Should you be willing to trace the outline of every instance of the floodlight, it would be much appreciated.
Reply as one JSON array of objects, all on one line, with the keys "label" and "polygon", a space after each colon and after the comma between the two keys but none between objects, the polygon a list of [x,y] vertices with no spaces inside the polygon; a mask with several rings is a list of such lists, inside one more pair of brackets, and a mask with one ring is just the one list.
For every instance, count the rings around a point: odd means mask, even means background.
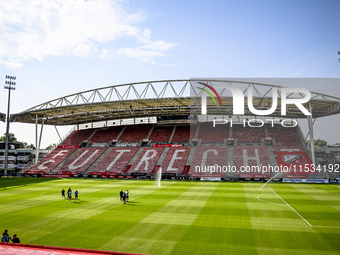
[{"label": "floodlight", "polygon": [[16,78],[15,76],[5,75],[6,79],[4,88],[7,89],[8,89],[8,106],[6,118],[7,122],[6,129],[6,135],[5,152],[4,173],[5,177],[7,175],[8,165],[8,159],[9,141],[9,130],[10,112],[10,95],[11,90],[15,90],[15,87],[16,83],[14,82],[12,82],[12,80],[16,80]]}]

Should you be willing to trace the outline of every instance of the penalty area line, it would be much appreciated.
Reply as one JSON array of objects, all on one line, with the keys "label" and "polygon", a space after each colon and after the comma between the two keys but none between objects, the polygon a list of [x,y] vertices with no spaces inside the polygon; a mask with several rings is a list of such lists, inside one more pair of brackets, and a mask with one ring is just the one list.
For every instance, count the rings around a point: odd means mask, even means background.
[{"label": "penalty area line", "polygon": [[327,228],[334,228],[339,229],[340,227],[336,226],[311,226],[314,227]]},{"label": "penalty area line", "polygon": [[311,227],[313,227],[313,225],[312,225],[302,216],[291,206],[279,195],[270,187],[268,188],[271,189],[274,193],[275,194],[288,206],[302,219]]},{"label": "penalty area line", "polygon": [[[340,227],[338,226],[316,226],[311,224],[300,214],[289,204],[278,194],[270,187],[268,188],[275,194],[289,207],[303,220],[311,227],[324,228],[330,228],[339,229]],[[260,200],[258,196],[259,201]]]}]

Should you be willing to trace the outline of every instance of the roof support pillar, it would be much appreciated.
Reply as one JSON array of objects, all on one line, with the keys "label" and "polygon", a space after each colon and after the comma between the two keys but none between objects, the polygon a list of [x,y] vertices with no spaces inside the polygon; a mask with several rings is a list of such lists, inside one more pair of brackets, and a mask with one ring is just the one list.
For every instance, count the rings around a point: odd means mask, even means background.
[{"label": "roof support pillar", "polygon": [[[312,161],[313,165],[315,166],[316,163],[315,158],[315,154],[314,137],[313,124],[313,120],[312,115],[309,115],[307,117],[309,130],[310,144],[311,149]],[[310,113],[312,114],[312,108],[311,103],[309,103]]]},{"label": "roof support pillar", "polygon": [[[36,113],[36,117],[35,130],[35,144],[36,150],[35,155],[39,154],[38,153],[38,116]],[[37,160],[35,160],[35,164],[37,164]]]},{"label": "roof support pillar", "polygon": [[35,163],[37,164],[39,158],[39,154],[41,142],[43,132],[44,120],[42,120],[41,129],[40,133],[38,147],[37,145],[36,152],[36,156]]},{"label": "roof support pillar", "polygon": [[[309,135],[310,133],[309,133],[309,130],[303,141],[304,140],[306,142]],[[314,125],[315,122],[316,122],[316,118],[313,120],[312,124]],[[309,121],[307,120],[307,121]],[[308,119],[308,118],[307,118]]]},{"label": "roof support pillar", "polygon": [[57,129],[56,125],[54,125],[56,131],[60,140],[59,144],[60,143],[62,142],[62,139]]}]

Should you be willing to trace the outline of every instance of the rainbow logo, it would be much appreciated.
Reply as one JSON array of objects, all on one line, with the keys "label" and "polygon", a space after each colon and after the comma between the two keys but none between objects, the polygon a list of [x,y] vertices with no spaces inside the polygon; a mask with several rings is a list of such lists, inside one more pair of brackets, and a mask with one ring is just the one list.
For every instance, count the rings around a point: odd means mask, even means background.
[{"label": "rainbow logo", "polygon": [[[211,86],[207,84],[202,82],[197,82],[199,83],[210,89],[217,97],[219,101],[221,106],[222,106],[222,102],[220,97],[215,89]],[[210,95],[210,96],[213,100],[216,106],[217,106],[217,103],[211,92],[210,92],[206,89],[199,87],[197,87],[197,88],[202,90],[206,92],[206,93]]]}]

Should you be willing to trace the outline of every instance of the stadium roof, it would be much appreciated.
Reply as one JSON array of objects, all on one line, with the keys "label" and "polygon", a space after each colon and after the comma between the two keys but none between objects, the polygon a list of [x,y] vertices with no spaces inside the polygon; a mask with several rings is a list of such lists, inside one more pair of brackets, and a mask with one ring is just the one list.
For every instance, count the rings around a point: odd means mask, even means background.
[{"label": "stadium roof", "polygon": [[[214,87],[219,84],[230,84],[241,88],[244,93],[251,88],[253,92],[253,104],[256,109],[263,110],[270,108],[272,101],[272,92],[273,88],[278,88],[278,105],[277,110],[269,117],[282,117],[280,108],[281,98],[280,89],[285,87],[275,85],[250,82],[210,79],[188,79],[184,80],[165,80],[123,84],[110,86],[81,92],[54,99],[30,108],[22,112],[11,115],[11,121],[15,122],[30,123],[44,123],[48,125],[74,125],[109,120],[144,117],[155,116],[178,116],[189,115],[195,113],[200,114],[201,95],[204,92],[196,87],[202,86],[199,81]],[[311,92],[311,99],[309,102],[312,107],[313,118],[321,117],[340,113],[340,98],[316,92]],[[229,90],[224,89],[218,92],[222,100],[223,106],[216,106],[211,98],[208,98],[207,103],[208,114],[225,115],[232,115],[233,109],[233,101],[232,96]],[[306,116],[294,105],[288,105],[286,118],[306,118]],[[305,96],[300,93],[290,93],[287,98],[302,98]],[[254,115],[247,109],[247,100],[245,100],[245,115],[249,116]],[[309,110],[309,105],[304,106]]]}]

